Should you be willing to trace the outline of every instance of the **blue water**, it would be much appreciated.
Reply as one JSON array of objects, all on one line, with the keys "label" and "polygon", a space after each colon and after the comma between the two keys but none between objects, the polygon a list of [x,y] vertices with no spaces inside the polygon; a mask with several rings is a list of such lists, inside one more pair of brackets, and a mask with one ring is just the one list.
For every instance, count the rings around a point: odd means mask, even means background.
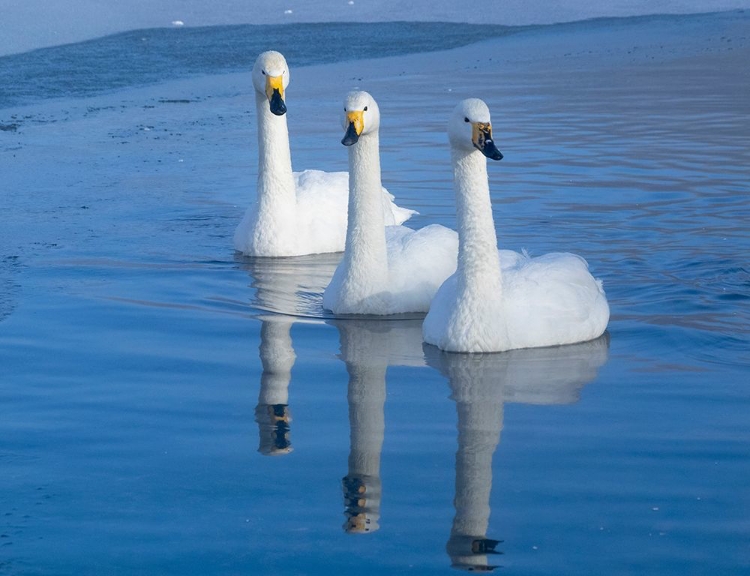
[{"label": "blue water", "polygon": [[[549,26],[513,26],[428,22],[353,23],[305,23],[290,25],[229,25],[225,26],[145,29],[125,32],[91,40],[0,57],[0,109],[52,98],[90,96],[129,87],[200,75],[247,71],[251,69],[257,54],[267,49],[276,49],[284,54],[291,67],[450,49],[485,40],[526,32],[545,31]],[[664,16],[657,15],[617,19],[599,19],[593,21],[596,27],[637,25],[643,22],[667,26],[676,19],[684,25],[700,25],[703,15]],[[589,21],[557,25],[554,29],[572,31],[590,26]],[[0,130],[14,130],[13,122],[0,126]],[[720,21],[726,16],[720,13],[712,16]]]},{"label": "blue water", "polygon": [[[383,179],[401,204],[421,211],[412,224],[455,223],[443,122],[457,95],[434,86],[472,84],[489,100],[504,161],[489,167],[498,235],[502,245],[536,254],[562,249],[582,254],[605,286],[613,313],[608,332],[601,340],[576,346],[477,356],[445,355],[421,344],[419,319],[340,321],[323,314],[319,296],[339,258],[335,255],[256,261],[233,254],[230,238],[254,190],[254,122],[250,89],[220,75],[203,84],[126,91],[103,81],[101,95],[64,88],[50,104],[19,90],[9,101],[28,105],[2,111],[0,136],[3,222],[0,242],[0,574],[147,574],[450,574],[455,569],[489,569],[508,574],[742,574],[750,571],[750,402],[748,177],[750,126],[747,15],[670,18],[671,30],[687,27],[694,50],[684,59],[664,56],[663,20],[637,20],[640,38],[604,22],[511,34],[495,49],[524,55],[527,46],[559,47],[588,33],[609,33],[613,40],[597,54],[505,64],[500,73],[488,63],[498,52],[437,54],[396,79],[375,68],[366,72],[383,111]],[[333,138],[340,126],[316,115],[317,101],[298,84],[289,90],[295,166],[343,168],[346,156]],[[636,42],[647,56],[636,63],[605,50]],[[226,29],[196,31],[216,53],[228,41]],[[69,58],[81,45],[25,55],[31,59]],[[136,33],[105,39],[115,55],[126,52]],[[38,65],[27,60],[0,61],[18,77]],[[398,36],[401,24],[371,30],[370,47],[386,32]],[[159,44],[162,59],[176,62],[179,45]],[[179,77],[207,74],[214,63],[176,72]],[[322,25],[314,29],[336,38],[339,26]],[[122,58],[93,65],[103,75]],[[140,86],[150,79],[130,76],[123,86]]]},{"label": "blue water", "polygon": [[452,48],[522,30],[505,26],[414,22],[392,23],[346,23],[279,25],[239,25],[208,27],[162,28],[131,31],[84,42],[0,57],[0,74],[4,87],[0,100],[0,108],[48,98],[75,96],[88,96],[121,88],[198,75],[251,70],[258,53],[272,48],[283,52],[291,67],[356,59],[372,54],[382,57]]}]

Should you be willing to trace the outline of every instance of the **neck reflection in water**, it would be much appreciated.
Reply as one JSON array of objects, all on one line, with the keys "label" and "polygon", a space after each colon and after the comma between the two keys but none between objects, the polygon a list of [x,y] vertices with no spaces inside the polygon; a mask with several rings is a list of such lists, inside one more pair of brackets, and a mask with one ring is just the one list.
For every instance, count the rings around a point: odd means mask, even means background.
[{"label": "neck reflection in water", "polygon": [[[379,529],[382,488],[380,466],[385,427],[386,374],[388,366],[431,366],[448,378],[458,417],[458,449],[456,455],[455,516],[446,548],[454,568],[487,572],[497,567],[489,561],[500,541],[487,537],[492,483],[492,460],[503,428],[503,408],[506,401],[540,405],[575,403],[583,386],[594,379],[608,356],[608,333],[592,342],[568,346],[520,350],[491,354],[459,354],[443,352],[432,346],[422,344],[421,320],[359,318],[327,320],[340,331],[340,359],[345,363],[349,379],[347,392],[350,428],[350,449],[347,472],[342,481],[345,512],[344,531],[354,534],[372,533]],[[290,375],[296,358],[290,331],[295,322],[322,322],[324,317],[319,297],[336,267],[336,255],[280,259],[241,259],[241,265],[249,271],[256,292],[252,304],[262,322],[260,353],[263,368],[256,419],[259,426],[260,452],[267,455],[291,453],[289,394]]]},{"label": "neck reflection in water", "polygon": [[606,334],[599,339],[581,344],[557,347],[519,350],[490,354],[460,354],[443,352],[432,346],[424,345],[427,363],[448,378],[452,399],[456,404],[458,419],[458,447],[456,455],[455,515],[446,549],[454,568],[472,571],[490,571],[499,566],[491,564],[489,556],[498,553],[496,546],[501,542],[487,537],[490,513],[490,494],[492,486],[492,461],[503,427],[503,408],[506,401],[544,405],[573,403],[578,400],[581,388],[596,377],[597,371],[607,361],[609,338]]},{"label": "neck reflection in water", "polygon": [[353,319],[330,321],[339,330],[341,351],[340,357],[345,363],[349,378],[347,392],[350,428],[350,449],[347,474],[342,481],[345,510],[345,521],[342,528],[349,534],[362,534],[371,533],[379,529],[381,494],[380,461],[385,428],[384,407],[386,395],[386,372],[389,365],[424,366],[421,332],[421,320],[379,320]]},{"label": "neck reflection in water", "polygon": [[296,358],[291,337],[291,328],[295,322],[322,322],[323,311],[320,305],[320,295],[329,282],[341,255],[330,254],[278,259],[247,257],[237,254],[235,261],[251,275],[251,287],[256,290],[250,306],[261,321],[259,353],[263,369],[261,377],[259,397],[255,412],[259,435],[259,453],[266,455],[283,455],[293,451],[290,434],[291,412],[289,406],[289,387],[292,369]]},{"label": "neck reflection in water", "polygon": [[262,321],[261,330],[260,356],[263,368],[258,403],[255,410],[255,419],[258,424],[259,438],[259,452],[265,455],[278,455],[287,454],[292,451],[290,436],[291,413],[288,404],[288,389],[291,378],[291,371],[296,357],[293,347],[290,333],[292,321],[268,318]]}]

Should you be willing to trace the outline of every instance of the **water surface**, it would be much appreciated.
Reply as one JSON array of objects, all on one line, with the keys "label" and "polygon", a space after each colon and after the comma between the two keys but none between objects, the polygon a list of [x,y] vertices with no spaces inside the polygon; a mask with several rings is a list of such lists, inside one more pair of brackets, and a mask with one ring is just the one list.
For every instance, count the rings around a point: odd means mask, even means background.
[{"label": "water surface", "polygon": [[[455,223],[444,122],[455,101],[470,90],[488,100],[504,160],[489,167],[500,244],[538,254],[561,249],[582,254],[605,284],[613,314],[607,335],[583,345],[478,356],[447,355],[422,345],[419,319],[337,320],[322,312],[319,296],[339,259],[334,255],[277,260],[245,259],[231,251],[231,236],[254,192],[254,115],[247,74],[203,77],[144,88],[106,86],[106,93],[82,100],[74,89],[59,100],[3,110],[0,140],[4,219],[0,238],[0,572],[11,574],[327,574],[334,572],[431,574],[493,567],[508,574],[739,574],[749,571],[750,391],[747,384],[750,275],[747,265],[749,122],[746,15],[729,15],[598,23],[530,31],[447,52],[298,68],[289,91],[294,166],[342,169],[346,165],[333,80],[369,89],[381,104],[383,179],[401,204],[421,211],[412,224]],[[220,29],[207,44],[227,41]]]}]

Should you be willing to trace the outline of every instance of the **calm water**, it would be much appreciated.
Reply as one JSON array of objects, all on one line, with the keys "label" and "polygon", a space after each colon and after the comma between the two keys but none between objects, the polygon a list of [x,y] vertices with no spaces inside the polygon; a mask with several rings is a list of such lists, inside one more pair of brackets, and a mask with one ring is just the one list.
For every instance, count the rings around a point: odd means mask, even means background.
[{"label": "calm water", "polygon": [[[246,74],[199,78],[222,67],[210,58],[195,68],[179,63],[180,46],[163,39],[156,52],[190,80],[147,88],[114,90],[149,83],[150,76],[125,76],[125,84],[101,82],[103,95],[58,86],[63,99],[0,111],[3,220],[0,243],[0,574],[328,574],[333,572],[438,574],[496,566],[506,574],[741,574],[750,571],[750,400],[748,182],[750,132],[747,15],[634,20],[620,26],[605,22],[524,32],[449,53],[298,69],[288,93],[295,166],[343,169],[346,161],[329,77],[360,83],[378,98],[383,115],[383,180],[403,205],[421,210],[412,225],[455,224],[444,123],[463,86],[476,87],[490,104],[505,160],[489,167],[500,243],[537,254],[562,249],[582,254],[606,287],[613,315],[605,337],[579,346],[475,356],[448,355],[421,344],[419,319],[339,321],[322,314],[320,295],[338,260],[335,255],[266,261],[241,258],[231,251],[231,235],[254,191],[255,120]],[[0,61],[12,79],[88,48],[78,44]],[[179,31],[147,31],[98,40],[103,60],[88,63],[103,75],[137,37],[166,37]],[[237,43],[226,29],[196,31],[207,54]],[[364,47],[402,28],[362,28]],[[314,49],[308,65],[352,58]],[[315,34],[337,38],[341,27],[321,25]],[[5,102],[28,102],[29,84]],[[668,33],[688,29],[688,49]],[[585,40],[605,36],[592,50]],[[460,26],[455,36],[475,37]]]},{"label": "calm water", "polygon": [[206,27],[164,28],[131,31],[89,41],[0,57],[0,75],[5,83],[0,99],[0,108],[48,98],[91,95],[128,87],[207,73],[236,72],[252,69],[257,54],[271,47],[283,51],[291,67],[356,59],[374,53],[380,57],[447,49],[523,30],[519,27],[419,22],[347,24],[241,25]]}]

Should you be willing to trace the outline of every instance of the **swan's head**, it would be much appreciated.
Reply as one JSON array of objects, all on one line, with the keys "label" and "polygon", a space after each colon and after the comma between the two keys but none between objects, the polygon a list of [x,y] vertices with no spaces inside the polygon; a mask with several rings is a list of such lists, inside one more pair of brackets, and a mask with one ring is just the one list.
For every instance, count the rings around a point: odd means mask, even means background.
[{"label": "swan's head", "polygon": [[287,63],[283,55],[275,51],[267,51],[260,54],[256,60],[252,74],[254,89],[267,98],[272,113],[278,116],[284,115],[287,110],[284,98],[285,91],[289,83],[289,71]]},{"label": "swan's head", "polygon": [[344,113],[343,126],[346,132],[342,142],[345,146],[350,146],[356,143],[361,135],[377,132],[379,129],[380,115],[378,105],[372,96],[368,93],[364,91],[353,91],[346,95],[344,102]]},{"label": "swan's head", "polygon": [[472,98],[461,101],[453,111],[448,124],[448,133],[451,146],[461,150],[470,151],[477,149],[487,157],[494,160],[500,160],[504,157],[497,148],[492,137],[492,131],[489,108],[481,99]]}]

